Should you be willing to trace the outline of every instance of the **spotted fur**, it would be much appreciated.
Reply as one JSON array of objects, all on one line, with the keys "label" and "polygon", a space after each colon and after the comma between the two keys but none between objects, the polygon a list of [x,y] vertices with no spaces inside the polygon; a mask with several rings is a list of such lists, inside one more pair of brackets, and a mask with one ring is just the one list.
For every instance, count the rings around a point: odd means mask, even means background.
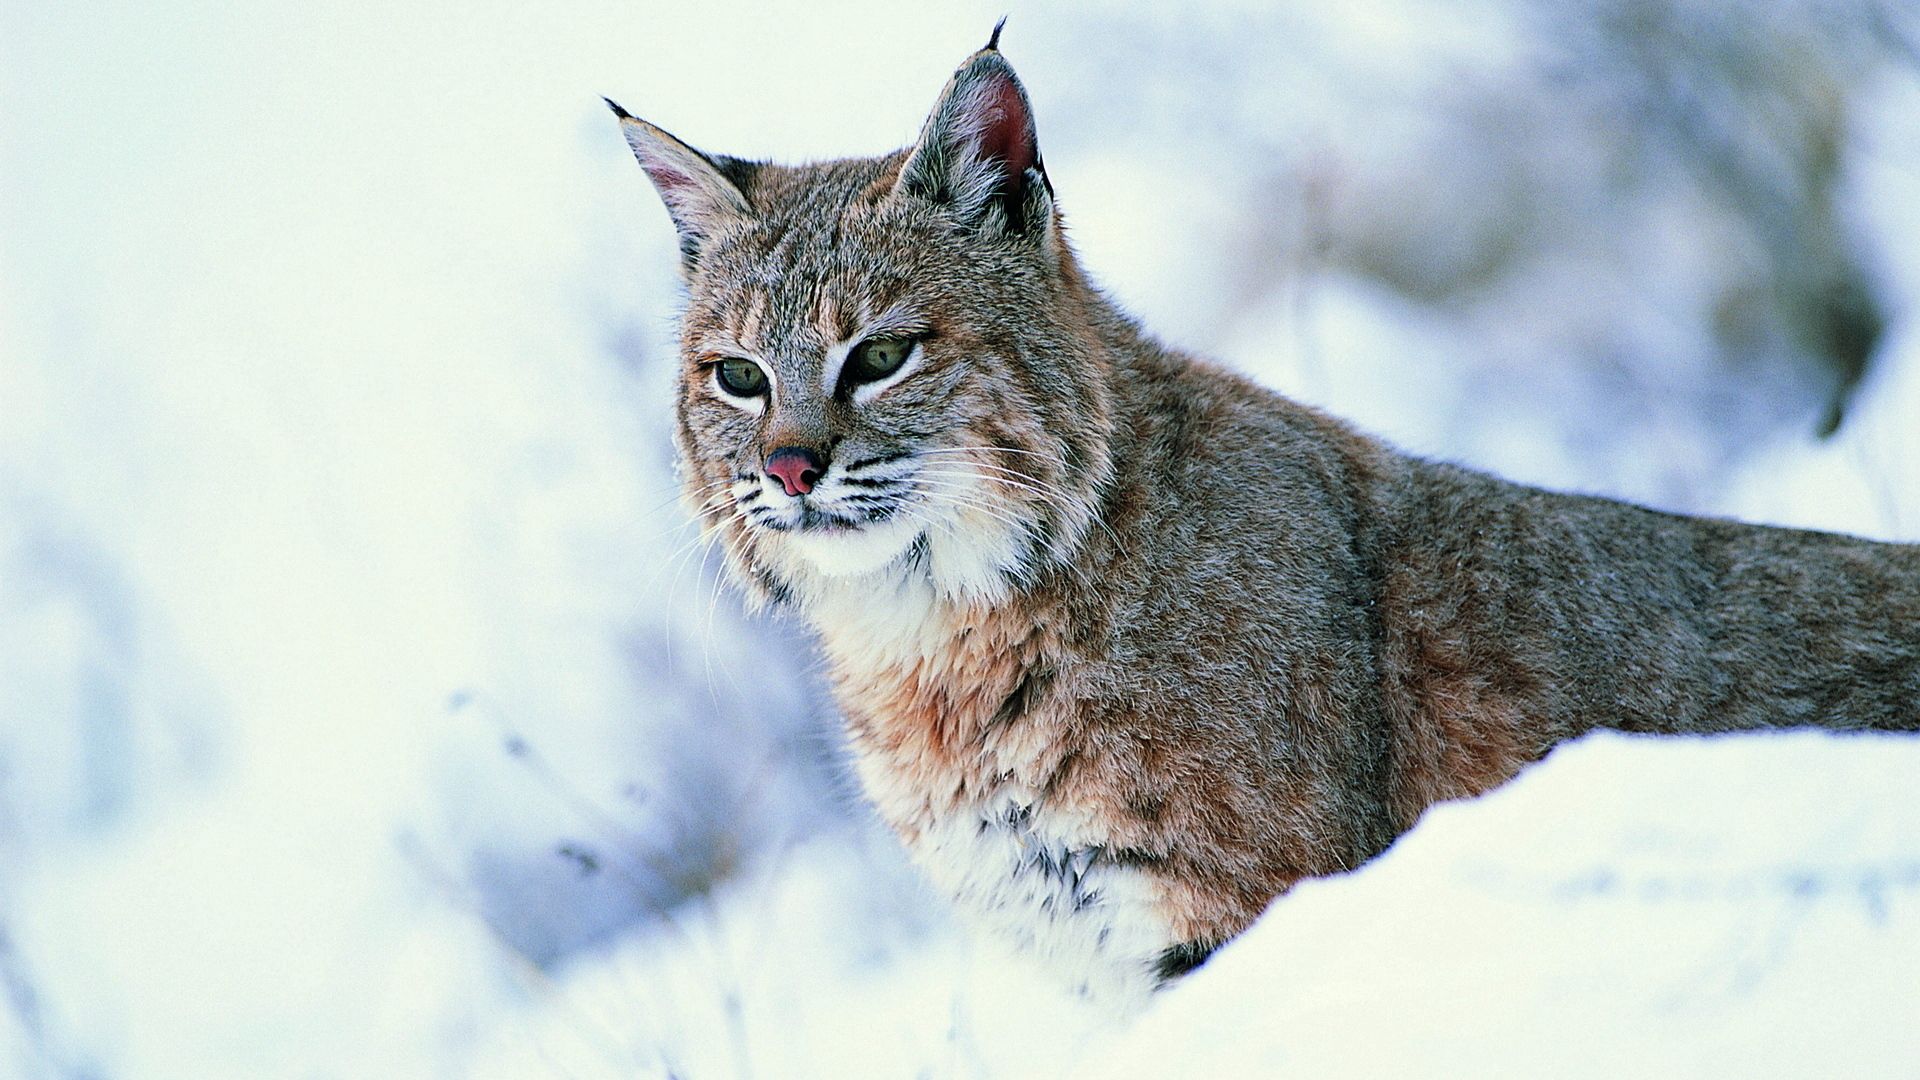
[{"label": "spotted fur", "polygon": [[[1920,726],[1920,548],[1663,514],[1606,500],[1549,493],[1403,455],[1327,417],[1151,340],[1087,282],[1062,232],[1024,89],[992,45],[969,59],[946,87],[915,146],[883,157],[788,167],[707,155],[618,110],[629,141],[679,228],[687,287],[676,431],[689,506],[722,539],[731,571],[756,601],[794,610],[817,630],[866,791],[927,873],[978,917],[1054,960],[1075,984],[1125,1002],[1197,965],[1299,879],[1351,870],[1382,850],[1435,802],[1486,792],[1562,741],[1598,727],[1679,734],[1802,725],[1911,731]],[[885,381],[849,388],[835,374],[859,341],[889,334],[918,342],[905,365]],[[765,472],[769,454],[800,446],[827,463],[812,491],[791,496]],[[724,358],[749,358],[768,375],[764,398],[729,397],[712,370]]]}]

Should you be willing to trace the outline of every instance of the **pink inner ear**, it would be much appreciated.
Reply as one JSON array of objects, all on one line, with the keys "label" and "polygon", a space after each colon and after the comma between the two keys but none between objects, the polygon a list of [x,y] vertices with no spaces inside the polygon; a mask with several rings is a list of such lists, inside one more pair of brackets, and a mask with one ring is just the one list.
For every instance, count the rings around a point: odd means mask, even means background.
[{"label": "pink inner ear", "polygon": [[695,185],[695,179],[687,173],[670,165],[663,161],[651,161],[643,164],[643,168],[663,196],[672,193],[677,194],[683,189],[692,189]]},{"label": "pink inner ear", "polygon": [[985,120],[979,135],[981,155],[987,159],[1005,161],[1010,176],[1017,178],[1034,165],[1036,157],[1029,116],[1017,85],[1009,79],[997,79],[983,97]]}]

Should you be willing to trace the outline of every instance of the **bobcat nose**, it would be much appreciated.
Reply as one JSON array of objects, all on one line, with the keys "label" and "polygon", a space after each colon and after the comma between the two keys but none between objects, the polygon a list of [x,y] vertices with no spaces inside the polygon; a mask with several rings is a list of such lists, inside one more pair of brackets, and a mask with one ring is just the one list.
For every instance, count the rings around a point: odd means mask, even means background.
[{"label": "bobcat nose", "polygon": [[813,451],[804,447],[790,446],[775,450],[767,459],[765,471],[780,482],[787,495],[796,496],[810,492],[826,468],[825,462]]}]

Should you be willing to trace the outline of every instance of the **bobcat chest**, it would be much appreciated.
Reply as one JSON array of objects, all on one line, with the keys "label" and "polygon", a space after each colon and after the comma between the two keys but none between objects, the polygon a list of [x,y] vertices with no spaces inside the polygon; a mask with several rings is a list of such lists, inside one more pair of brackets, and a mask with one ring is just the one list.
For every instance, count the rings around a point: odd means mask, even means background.
[{"label": "bobcat chest", "polygon": [[836,691],[849,720],[858,775],[878,812],[904,840],[915,863],[972,920],[1038,955],[1077,989],[1123,1006],[1140,1001],[1155,983],[1154,965],[1174,939],[1155,880],[1137,866],[1115,857],[1106,808],[1095,800],[1066,801],[1047,782],[1073,755],[1066,724],[1035,703],[1045,657],[1035,655],[1034,637],[979,613],[951,612],[932,604],[922,612],[848,611],[848,621],[822,628],[834,666]]},{"label": "bobcat chest", "polygon": [[1026,802],[1014,791],[1000,791],[967,805],[923,817],[913,826],[907,846],[914,861],[939,889],[951,895],[965,918],[1036,956],[1080,993],[1126,1008],[1141,1003],[1155,984],[1154,965],[1173,941],[1154,882],[1141,870],[1115,862],[1106,846],[1069,822],[1054,822],[1045,807]]}]

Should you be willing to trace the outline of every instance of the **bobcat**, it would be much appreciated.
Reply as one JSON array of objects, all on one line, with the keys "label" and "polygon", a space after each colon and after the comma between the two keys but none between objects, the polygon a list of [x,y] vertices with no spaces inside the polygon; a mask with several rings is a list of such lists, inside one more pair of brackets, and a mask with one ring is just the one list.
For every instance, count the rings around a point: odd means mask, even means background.
[{"label": "bobcat", "polygon": [[705,154],[608,103],[676,225],[686,289],[676,435],[687,501],[754,602],[797,612],[817,631],[866,793],[924,870],[969,912],[1054,961],[1085,991],[1127,1004],[1199,964],[1299,879],[1351,870],[1382,851],[1437,802],[1485,793],[1565,741],[1597,728],[1680,734],[1807,726],[1920,731],[1920,547],[1667,514],[1604,499],[1552,493],[1402,454],[1328,416],[1156,342],[1090,284],[1065,239],[1025,91],[998,48],[998,31],[950,80],[913,147],[886,156],[789,167]]}]

